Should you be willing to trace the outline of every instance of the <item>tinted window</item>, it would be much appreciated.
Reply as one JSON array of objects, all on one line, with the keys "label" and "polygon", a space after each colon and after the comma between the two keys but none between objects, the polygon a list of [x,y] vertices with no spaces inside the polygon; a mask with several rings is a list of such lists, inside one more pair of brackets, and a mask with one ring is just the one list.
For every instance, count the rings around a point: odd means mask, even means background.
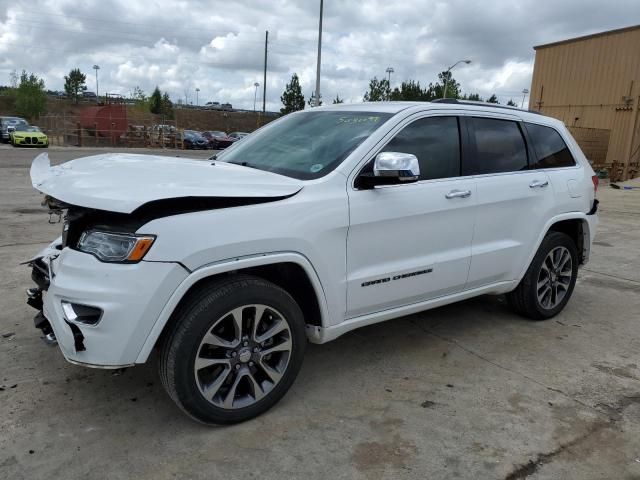
[{"label": "tinted window", "polygon": [[538,160],[534,168],[552,168],[574,166],[575,162],[568,148],[559,133],[552,128],[533,124],[526,124],[526,128],[537,155]]},{"label": "tinted window", "polygon": [[473,128],[472,136],[476,146],[475,165],[475,173],[480,174],[518,171],[528,169],[527,153],[526,146],[518,124],[512,121],[484,118],[472,118]]},{"label": "tinted window", "polygon": [[460,175],[460,145],[458,123],[457,117],[430,117],[414,121],[399,132],[383,150],[389,152],[399,152],[413,154],[418,158],[422,180],[455,177]]}]

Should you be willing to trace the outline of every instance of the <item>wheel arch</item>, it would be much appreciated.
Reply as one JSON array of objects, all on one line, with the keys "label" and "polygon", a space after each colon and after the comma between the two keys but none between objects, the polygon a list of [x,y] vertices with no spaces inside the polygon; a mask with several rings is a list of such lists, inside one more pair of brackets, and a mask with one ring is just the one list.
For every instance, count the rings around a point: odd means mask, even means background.
[{"label": "wheel arch", "polygon": [[196,292],[222,277],[240,274],[249,274],[268,280],[286,290],[296,300],[303,312],[308,330],[320,328],[327,325],[328,311],[326,296],[318,275],[311,263],[305,256],[294,252],[281,252],[283,253],[264,254],[226,260],[201,267],[192,272],[176,289],[168,300],[146,339],[137,358],[135,363],[144,363],[173,320],[173,314]]},{"label": "wheel arch", "polygon": [[556,231],[564,233],[571,237],[575,243],[578,250],[580,265],[585,264],[589,259],[591,244],[591,227],[586,214],[579,212],[572,212],[559,215],[554,217],[547,222],[530,253],[526,263],[517,279],[518,284],[522,279],[546,235],[551,231]]}]

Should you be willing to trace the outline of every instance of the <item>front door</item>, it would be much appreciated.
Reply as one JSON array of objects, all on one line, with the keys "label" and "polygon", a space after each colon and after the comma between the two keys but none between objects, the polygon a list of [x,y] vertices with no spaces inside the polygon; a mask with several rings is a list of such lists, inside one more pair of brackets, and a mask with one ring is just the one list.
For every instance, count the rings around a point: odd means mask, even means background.
[{"label": "front door", "polygon": [[[367,190],[349,189],[350,224],[347,241],[347,314],[349,318],[422,301],[464,290],[469,268],[475,209],[475,186],[472,177],[461,177],[461,151],[459,121],[455,116],[431,116],[407,121],[381,150],[415,154],[419,161],[421,173],[418,183],[379,187]],[[372,168],[372,160],[363,171]]]}]

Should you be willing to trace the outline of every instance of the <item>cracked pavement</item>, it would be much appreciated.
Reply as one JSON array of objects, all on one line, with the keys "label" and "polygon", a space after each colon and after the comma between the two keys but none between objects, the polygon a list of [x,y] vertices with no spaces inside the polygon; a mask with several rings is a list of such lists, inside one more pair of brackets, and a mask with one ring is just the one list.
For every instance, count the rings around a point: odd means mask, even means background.
[{"label": "cracked pavement", "polygon": [[[617,190],[601,185],[601,223],[589,264],[582,269],[571,302],[557,318],[544,322],[529,322],[510,313],[502,297],[483,297],[357,330],[325,345],[311,345],[300,375],[292,389],[274,409],[255,420],[232,427],[206,428],[191,421],[178,410],[161,389],[154,362],[121,372],[86,369],[66,363],[58,350],[44,345],[32,323],[34,311],[24,303],[24,290],[31,286],[29,270],[20,264],[59,234],[60,224],[47,224],[47,213],[39,209],[40,195],[29,186],[28,165],[38,152],[0,146],[0,383],[0,478],[23,479],[54,478],[162,479],[235,478],[377,479],[382,478],[423,479],[639,479],[640,471],[640,190]],[[56,162],[93,153],[90,149],[50,148],[50,157]],[[207,152],[194,153],[204,159]]]}]

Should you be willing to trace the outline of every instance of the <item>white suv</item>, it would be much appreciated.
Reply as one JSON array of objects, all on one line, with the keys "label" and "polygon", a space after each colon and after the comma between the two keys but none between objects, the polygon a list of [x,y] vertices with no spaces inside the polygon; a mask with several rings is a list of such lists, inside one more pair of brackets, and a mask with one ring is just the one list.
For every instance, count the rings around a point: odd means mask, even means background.
[{"label": "white suv", "polygon": [[128,154],[107,154],[84,158],[51,167],[45,153],[34,160],[31,170],[33,186],[45,194],[48,207],[64,217],[63,235],[31,261],[36,287],[28,291],[30,305],[42,310],[35,318],[50,344],[57,341],[67,361],[91,367],[120,368],[145,363],[154,349],[158,350],[160,375],[167,392],[188,415],[204,423],[234,423],[256,416],[276,403],[291,386],[301,366],[307,341],[325,343],[353,329],[484,294],[506,294],[515,311],[534,320],[550,318],[562,310],[572,294],[579,266],[588,260],[597,221],[597,177],[562,122],[534,113],[485,104],[451,101],[428,103],[379,103],[323,107],[292,114],[273,122],[208,161]]}]

